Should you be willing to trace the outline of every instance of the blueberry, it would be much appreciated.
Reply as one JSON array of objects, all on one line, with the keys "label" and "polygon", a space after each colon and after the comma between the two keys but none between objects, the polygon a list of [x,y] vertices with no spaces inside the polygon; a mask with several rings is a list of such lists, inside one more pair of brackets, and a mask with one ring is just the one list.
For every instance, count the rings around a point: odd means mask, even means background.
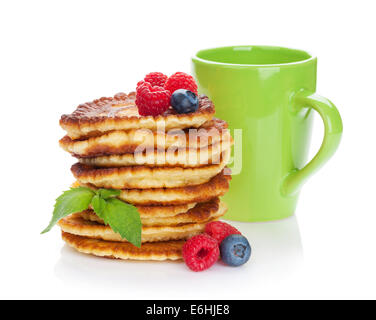
[{"label": "blueberry", "polygon": [[175,91],[174,92],[171,96],[170,105],[179,113],[190,113],[194,112],[198,109],[199,103],[199,101],[197,95],[191,91],[183,89],[179,89]]},{"label": "blueberry", "polygon": [[234,234],[227,237],[221,242],[220,247],[220,252],[222,261],[226,264],[230,266],[238,266],[242,265],[247,262],[250,258],[251,254],[251,247],[248,241],[244,236],[238,234]]}]

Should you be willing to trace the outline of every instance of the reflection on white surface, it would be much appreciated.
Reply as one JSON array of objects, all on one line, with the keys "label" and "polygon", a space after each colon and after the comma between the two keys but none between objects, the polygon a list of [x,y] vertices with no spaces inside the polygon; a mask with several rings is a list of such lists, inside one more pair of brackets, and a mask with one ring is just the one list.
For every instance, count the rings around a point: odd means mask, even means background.
[{"label": "reflection on white surface", "polygon": [[255,268],[261,268],[271,274],[275,273],[281,275],[285,273],[288,273],[298,266],[303,259],[303,252],[298,224],[295,216],[289,218],[272,222],[256,223],[247,223],[231,222],[231,224],[239,228],[244,235],[246,235],[252,246],[254,256]]},{"label": "reflection on white surface", "polygon": [[[248,286],[250,296],[254,290],[266,289],[277,282],[286,281],[297,272],[303,256],[298,226],[295,216],[281,221],[261,223],[250,223],[230,222],[235,226],[247,237],[252,247],[252,254],[251,259],[247,264],[235,269],[224,265],[220,261],[209,270],[199,273],[190,272],[184,264],[179,262],[152,262],[120,261],[100,258],[79,253],[65,245],[61,251],[61,256],[55,267],[55,274],[60,280],[69,285],[86,286],[94,290],[99,287],[112,289],[101,293],[120,289],[125,298],[131,298],[136,292],[146,298],[189,298],[237,298],[236,292],[223,290],[224,286]],[[207,290],[196,290],[204,285]],[[243,292],[241,298],[247,298]]]}]

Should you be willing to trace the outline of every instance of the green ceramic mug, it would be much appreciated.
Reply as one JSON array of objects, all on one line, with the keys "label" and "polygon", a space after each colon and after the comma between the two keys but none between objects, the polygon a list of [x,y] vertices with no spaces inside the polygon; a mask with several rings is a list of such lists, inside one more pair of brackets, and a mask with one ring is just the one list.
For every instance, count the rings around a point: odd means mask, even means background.
[{"label": "green ceramic mug", "polygon": [[[237,168],[232,180],[230,190],[224,198],[230,208],[225,219],[243,221],[263,221],[280,219],[293,215],[296,207],[299,191],[308,178],[324,164],[335,152],[339,144],[342,132],[342,121],[337,109],[329,100],[315,93],[317,59],[307,52],[288,48],[265,46],[233,46],[201,50],[192,58],[193,74],[197,81],[200,93],[206,94],[215,104],[217,116],[227,121],[231,130],[236,128],[241,139],[235,136],[234,157],[234,164]],[[313,159],[306,164],[309,147],[313,115],[313,110],[317,111],[322,118],[325,128],[325,135],[320,149]]]}]

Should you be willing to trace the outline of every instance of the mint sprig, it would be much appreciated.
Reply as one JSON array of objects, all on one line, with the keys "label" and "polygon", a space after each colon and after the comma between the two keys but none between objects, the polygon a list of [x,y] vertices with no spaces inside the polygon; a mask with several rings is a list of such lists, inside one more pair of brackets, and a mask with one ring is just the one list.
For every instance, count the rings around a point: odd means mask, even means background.
[{"label": "mint sprig", "polygon": [[108,189],[99,189],[95,191],[89,188],[82,187],[72,188],[61,195],[56,200],[52,218],[47,228],[42,231],[42,234],[50,231],[55,224],[61,219],[71,214],[83,211],[89,208],[90,204],[93,208],[94,212],[105,222],[105,224],[110,226],[113,231],[119,233],[122,238],[127,240],[137,247],[141,247],[141,232],[142,226],[140,216],[136,207],[115,198],[120,195],[120,190]]},{"label": "mint sprig", "polygon": [[88,188],[84,187],[78,187],[76,188],[71,188],[70,190],[66,191],[56,199],[52,218],[47,228],[42,231],[42,234],[47,232],[51,230],[52,228],[59,220],[72,213],[80,212],[86,210],[89,206],[95,193],[94,191]]},{"label": "mint sprig", "polygon": [[113,231],[119,233],[121,237],[126,239],[137,247],[141,247],[141,232],[142,226],[140,216],[138,212],[136,207],[128,204],[116,198],[110,198],[106,200],[106,205],[103,211],[99,214],[97,213],[100,218],[104,220],[105,224],[110,226]]}]

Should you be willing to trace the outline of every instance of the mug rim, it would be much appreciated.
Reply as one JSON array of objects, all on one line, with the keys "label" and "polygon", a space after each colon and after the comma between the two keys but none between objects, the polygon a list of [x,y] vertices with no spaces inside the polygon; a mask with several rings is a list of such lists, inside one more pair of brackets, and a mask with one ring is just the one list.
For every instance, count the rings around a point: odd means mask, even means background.
[{"label": "mug rim", "polygon": [[[224,66],[245,67],[274,67],[293,66],[306,63],[317,59],[316,55],[315,55],[308,51],[294,48],[281,46],[261,45],[233,45],[231,46],[226,46],[214,47],[202,49],[196,52],[192,57],[192,61],[195,61],[207,64]],[[217,49],[239,48],[252,47],[272,49],[284,49],[298,51],[308,55],[309,57],[305,59],[291,62],[270,64],[244,64],[236,63],[220,62],[202,58],[198,57],[198,54],[202,52]]]}]

